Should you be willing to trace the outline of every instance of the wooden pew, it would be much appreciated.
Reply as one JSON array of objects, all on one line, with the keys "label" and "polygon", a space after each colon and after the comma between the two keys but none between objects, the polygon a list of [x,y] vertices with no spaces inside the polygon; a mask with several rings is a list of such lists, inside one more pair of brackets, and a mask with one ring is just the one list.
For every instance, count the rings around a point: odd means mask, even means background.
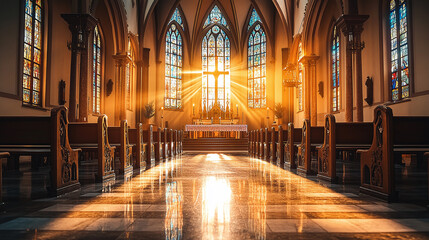
[{"label": "wooden pew", "polygon": [[50,173],[51,185],[48,189],[49,193],[56,195],[60,195],[80,188],[78,169],[78,154],[81,149],[72,149],[69,144],[68,117],[68,109],[64,107],[51,109],[51,115],[44,117],[0,117],[0,152],[10,152],[10,157],[8,160],[8,165],[14,165],[19,170],[19,156],[31,156],[32,160],[43,157],[48,157],[50,164]]},{"label": "wooden pew", "polygon": [[182,130],[180,130],[179,138],[179,142],[180,146],[179,148],[181,155],[183,152],[183,147],[184,131]]},{"label": "wooden pew", "polygon": [[391,108],[384,106],[378,106],[374,109],[373,132],[374,132],[371,147],[367,150],[359,150],[361,161],[361,183],[360,192],[378,197],[387,201],[391,201],[396,200],[397,196],[395,188],[394,166],[395,162],[394,155],[400,156],[403,153],[411,153],[421,155],[425,152],[429,151],[429,117],[401,117],[393,116]]},{"label": "wooden pew", "polygon": [[144,141],[146,144],[146,150],[145,148],[146,154],[146,160],[145,158],[146,163],[146,167],[147,169],[150,168],[155,167],[156,163],[156,149],[154,139],[156,132],[154,133],[153,129],[153,125],[149,125],[143,132],[143,135]]},{"label": "wooden pew", "polygon": [[271,151],[270,146],[271,148],[271,130],[270,132],[268,128],[265,128],[264,131],[264,144],[263,142],[264,148],[264,154],[263,159],[267,161],[269,161],[271,156],[270,155]]},{"label": "wooden pew", "polygon": [[162,162],[164,158],[163,157],[163,152],[162,135],[162,131],[160,127],[159,126],[156,132],[154,132],[154,138],[155,154],[155,158],[156,164]]},{"label": "wooden pew", "polygon": [[3,205],[2,198],[2,164],[3,166],[2,161],[3,158],[7,158],[11,155],[7,152],[0,152],[0,210]]},{"label": "wooden pew", "polygon": [[336,156],[339,151],[351,151],[355,152],[359,149],[367,149],[370,147],[373,136],[373,127],[372,123],[343,123],[345,122],[336,123],[335,116],[331,114],[325,115],[325,120],[323,145],[318,147],[318,178],[324,180],[334,183],[337,182],[336,169]]},{"label": "wooden pew", "polygon": [[173,155],[176,156],[179,154],[178,151],[178,130],[174,130],[173,133]]},{"label": "wooden pew", "polygon": [[278,136],[278,132],[275,127],[272,127],[271,129],[271,133],[270,150],[270,161],[274,163],[275,162],[277,166],[280,166],[280,162],[278,161],[277,160],[277,148]]},{"label": "wooden pew", "polygon": [[252,148],[250,152],[251,153],[250,155],[251,157],[255,157],[256,155],[256,131],[254,130],[252,130],[252,140],[251,144],[252,144],[251,148]]},{"label": "wooden pew", "polygon": [[119,170],[119,174],[123,174],[124,176],[128,176],[133,173],[132,157],[133,147],[137,147],[134,143],[132,146],[129,142],[129,133],[127,120],[122,120],[119,127],[108,127],[108,136],[110,145],[116,148],[115,155],[119,160],[119,165],[116,166],[117,170]]},{"label": "wooden pew", "polygon": [[161,138],[161,143],[163,147],[163,153],[162,151],[163,157],[163,158],[166,162],[169,157],[168,155],[169,155],[168,138],[168,130],[169,129],[166,128],[162,129]]},{"label": "wooden pew", "polygon": [[130,143],[134,146],[132,154],[133,154],[133,167],[134,171],[140,173],[146,170],[147,166],[146,160],[147,158],[147,146],[148,144],[147,139],[145,142],[144,136],[144,132],[143,128],[142,123],[138,123],[136,128],[129,128],[129,139]]},{"label": "wooden pew", "polygon": [[[324,127],[312,127],[309,120],[305,119],[303,123],[301,144],[298,145],[297,162],[297,172],[302,174],[309,175],[315,174],[317,167],[312,169],[312,153],[316,153],[317,156],[316,147],[323,144]],[[317,165],[317,160],[316,163]]]},{"label": "wooden pew", "polygon": [[287,136],[287,140],[284,146],[284,168],[287,169],[296,169],[297,167],[297,146],[301,143],[302,139],[302,129],[300,128],[295,128],[293,123],[289,123],[288,125]]},{"label": "wooden pew", "polygon": [[167,141],[169,152],[168,150],[168,154],[169,158],[173,158],[174,156],[174,133],[173,129],[168,129],[168,134],[167,138],[168,142]]},{"label": "wooden pew", "polygon": [[[86,167],[88,167],[88,171],[81,171],[81,173],[86,173],[81,176],[82,180],[92,180],[93,177],[98,182],[108,182],[115,179],[114,165],[115,151],[115,147],[110,146],[109,140],[107,115],[100,115],[98,119],[97,123],[69,123],[69,135],[70,145],[74,148],[82,148],[82,159],[86,159]],[[83,167],[83,161],[79,165]],[[96,162],[92,161],[97,158]]]},{"label": "wooden pew", "polygon": [[259,158],[260,144],[260,132],[259,130],[255,130],[255,134],[256,138],[255,141],[255,145],[254,149],[255,147],[254,154],[255,152],[254,156],[255,158]]},{"label": "wooden pew", "polygon": [[264,144],[265,138],[264,129],[260,128],[262,129],[259,129],[259,153],[258,157],[259,159],[263,159],[264,157]]},{"label": "wooden pew", "polygon": [[278,126],[277,137],[275,143],[276,152],[275,154],[277,165],[278,166],[282,168],[284,168],[284,158],[285,150],[284,150],[286,142],[287,142],[288,132],[287,130],[283,130],[283,126],[281,125]]},{"label": "wooden pew", "polygon": [[249,156],[252,156],[252,152],[253,136],[253,131],[249,131],[249,148],[248,146],[249,152]]}]

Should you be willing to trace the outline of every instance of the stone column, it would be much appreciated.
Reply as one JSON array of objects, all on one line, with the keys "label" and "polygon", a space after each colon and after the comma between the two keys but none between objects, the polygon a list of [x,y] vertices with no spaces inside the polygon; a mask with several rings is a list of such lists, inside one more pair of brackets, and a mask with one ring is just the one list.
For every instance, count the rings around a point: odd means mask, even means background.
[{"label": "stone column", "polygon": [[310,115],[311,111],[310,106],[310,100],[311,90],[309,68],[309,63],[304,56],[301,60],[300,60],[303,65],[303,72],[302,70],[303,77],[302,75],[303,81],[303,93],[302,91],[303,97],[303,101],[304,101],[303,105],[304,115],[304,119],[310,119]]},{"label": "stone column", "polygon": [[363,30],[362,25],[363,24],[361,24],[356,27],[354,33],[355,47],[355,51],[356,59],[355,57],[356,77],[356,98],[357,102],[356,106],[357,110],[357,122],[363,122],[363,100],[362,79],[362,59],[361,54],[362,50],[364,47],[364,43],[361,42],[361,34]]},{"label": "stone column", "polygon": [[113,57],[115,61],[115,80],[116,84],[115,92],[116,96],[115,113],[115,125],[118,126],[121,120],[126,120],[126,81],[125,77],[126,65],[129,61],[129,58],[126,53],[120,53],[122,54],[117,54],[113,56]]},{"label": "stone column", "polygon": [[309,71],[311,86],[311,112],[310,110],[311,119],[310,124],[311,122],[311,126],[317,126],[317,86],[316,67],[316,63],[319,58],[320,57],[313,54],[312,55],[308,57],[309,67]]},{"label": "stone column", "polygon": [[340,17],[337,21],[337,26],[341,29],[343,33],[346,38],[347,45],[346,58],[346,90],[345,94],[346,96],[346,102],[345,106],[346,112],[346,122],[353,122],[353,54],[358,50],[358,55],[356,55],[356,81],[357,89],[356,93],[357,105],[357,120],[362,122],[363,118],[363,108],[362,85],[362,76],[361,55],[361,50],[363,45],[360,41],[360,35],[363,29],[362,26],[364,22],[368,19],[369,15],[362,15],[352,14],[350,15],[344,15]]},{"label": "stone column", "polygon": [[143,84],[142,77],[143,77],[142,73],[143,65],[143,61],[136,61],[136,86],[136,124],[141,123],[143,122],[142,115],[143,104],[142,100],[143,88],[142,90]]},{"label": "stone column", "polygon": [[[70,47],[72,52],[71,57],[70,86],[69,113],[69,120],[74,121],[81,120],[81,114],[79,110],[79,118],[77,115],[77,76],[79,71],[80,79],[80,87],[82,87],[82,80],[83,82],[83,87],[87,90],[88,70],[88,56],[87,52],[88,44],[88,36],[98,21],[90,14],[61,14],[62,18],[69,24],[69,28],[72,34],[72,41]],[[79,95],[79,104],[81,105],[81,109],[83,104],[84,111],[87,111],[87,99],[81,100],[81,95],[84,91],[80,88]]]},{"label": "stone column", "polygon": [[310,125],[317,125],[317,93],[316,80],[316,62],[320,57],[313,54],[312,55],[304,56],[300,61],[304,67],[303,72],[304,86],[303,84],[304,102],[304,115],[305,119],[309,119],[313,123]]},{"label": "stone column", "polygon": [[[142,58],[142,79],[141,77],[142,83],[142,109],[144,108],[147,103],[148,105],[149,99],[149,94],[148,96],[149,86],[149,56],[150,50],[149,48],[145,48],[143,49]],[[147,124],[149,123],[147,119],[143,116],[143,109],[142,112],[141,119]]]}]

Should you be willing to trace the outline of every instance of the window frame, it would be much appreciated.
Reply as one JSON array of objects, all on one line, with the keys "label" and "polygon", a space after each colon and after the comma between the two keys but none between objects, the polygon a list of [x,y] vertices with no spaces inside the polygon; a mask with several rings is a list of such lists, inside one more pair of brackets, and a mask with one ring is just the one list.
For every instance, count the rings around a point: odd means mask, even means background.
[{"label": "window frame", "polygon": [[[334,25],[331,32],[329,40],[330,40],[328,45],[329,47],[329,72],[330,74],[328,78],[330,83],[329,85],[330,87],[330,94],[329,92],[330,100],[330,109],[331,113],[337,113],[341,111],[342,102],[341,99],[341,76],[342,72],[341,63],[342,56],[341,51],[341,33],[339,29],[336,25]],[[336,50],[336,54],[338,51],[338,59],[336,59],[337,62],[336,67],[340,69],[339,70],[337,76],[336,76],[338,80],[337,85],[337,87],[333,87],[333,59],[332,50],[334,38],[338,38],[338,49]],[[337,90],[337,99],[336,110],[334,110],[333,101],[333,94],[334,88],[338,89]],[[334,32],[336,29],[335,35],[334,37]]]},{"label": "window frame", "polygon": [[[96,25],[93,31],[91,44],[92,42],[91,47],[92,52],[91,57],[92,57],[91,62],[92,75],[91,80],[91,112],[92,114],[97,116],[103,113],[103,94],[104,90],[103,86],[104,86],[103,80],[104,66],[104,47],[103,36],[101,26],[97,25]],[[100,100],[99,105],[100,103],[100,109],[98,113],[96,109],[94,109],[94,100],[95,100],[93,95],[94,89],[94,77],[94,42],[96,29],[98,29],[98,33],[100,38],[100,48],[99,46],[100,54],[100,66],[99,64],[100,72]]]},{"label": "window frame", "polygon": [[[268,39],[267,34],[261,20],[259,20],[254,22],[254,24],[248,28],[247,47],[247,91],[249,91],[249,81],[252,80],[253,82],[251,90],[252,92],[252,99],[249,99],[249,95],[247,93],[247,104],[248,108],[255,109],[266,109],[267,105],[267,76],[268,72],[267,69],[267,65]],[[260,62],[259,66],[261,67],[261,73],[262,71],[262,66],[265,65],[265,76],[260,75],[260,77],[256,78],[254,76],[254,71],[252,74],[253,78],[249,78],[249,73],[250,67],[255,67],[254,60],[252,62],[252,66],[249,65],[249,52],[250,46],[249,44],[250,38],[258,25],[261,28],[257,31],[265,33],[265,41],[260,40],[260,45],[265,42],[265,63]],[[261,103],[260,107],[254,107],[255,97],[255,88],[254,81],[259,78],[261,80],[265,77],[265,88],[260,87],[263,97],[259,97],[260,103]],[[253,102],[253,107],[249,107],[249,101],[252,100]],[[265,100],[265,105],[261,105],[263,100]],[[259,55],[262,57],[262,52],[260,51]],[[256,55],[253,53],[252,58]],[[252,44],[252,48],[253,46],[256,44]]]},{"label": "window frame", "polygon": [[399,9],[401,4],[398,4],[400,0],[395,0],[396,25],[397,29],[396,30],[397,45],[396,49],[397,53],[397,63],[398,89],[398,99],[393,101],[393,94],[392,71],[392,41],[391,37],[390,14],[391,13],[390,6],[390,0],[388,0],[385,7],[386,13],[386,27],[387,57],[388,63],[387,67],[388,77],[388,100],[392,103],[407,101],[415,95],[414,85],[413,68],[413,53],[412,49],[413,37],[412,31],[411,4],[411,0],[405,0],[407,27],[406,31],[408,51],[408,97],[402,98],[402,77],[401,75],[402,67],[400,62],[401,58],[400,52],[401,48],[400,37],[400,20]]},{"label": "window frame", "polygon": [[[47,33],[46,35],[47,27],[46,25],[47,21],[47,3],[43,0],[40,1],[41,14],[40,19],[40,49],[37,49],[40,51],[39,70],[39,91],[39,104],[33,104],[34,80],[34,63],[35,65],[34,56],[34,51],[36,47],[34,42],[35,36],[35,29],[36,15],[35,17],[36,9],[36,0],[29,0],[33,5],[31,18],[32,22],[31,27],[31,44],[25,43],[25,19],[27,14],[26,11],[26,6],[27,0],[22,0],[22,7],[20,8],[22,15],[22,22],[20,30],[20,52],[18,70],[19,68],[18,95],[18,99],[20,100],[23,107],[27,107],[45,110],[46,98],[45,94],[47,67],[46,57],[47,39]],[[28,90],[30,91],[29,98],[29,102],[24,102],[24,77],[25,75],[29,76],[30,84],[29,82],[30,87]],[[24,60],[30,61],[31,69],[30,75],[24,73]],[[31,60],[25,58],[25,46],[26,44],[30,46],[31,50]]]},{"label": "window frame", "polygon": [[[164,49],[164,98],[163,105],[165,110],[174,111],[182,111],[184,106],[183,97],[183,79],[184,59],[184,55],[185,51],[184,48],[185,38],[184,31],[180,23],[173,19],[174,20],[170,20],[167,26],[165,34],[163,39]],[[178,33],[176,37],[180,35],[182,43],[181,46],[181,57],[182,59],[181,66],[176,66],[181,68],[180,73],[180,78],[176,76],[174,79],[176,80],[176,98],[171,98],[167,97],[168,93],[166,88],[167,84],[167,77],[172,78],[171,72],[168,76],[165,71],[167,63],[166,59],[167,55],[167,38],[166,40],[167,35],[172,28],[174,24],[176,29],[173,31]],[[176,107],[166,106],[166,99],[176,99]],[[178,96],[177,84],[177,80],[180,80],[180,99]],[[179,99],[181,102],[181,106],[177,108],[177,102]],[[170,57],[170,61],[167,65],[171,66],[171,55]],[[180,15],[182,19],[183,23],[183,17],[184,16]],[[171,36],[169,39],[171,45]],[[180,10],[177,11],[181,14]],[[169,53],[171,54],[171,48]],[[176,10],[172,13],[174,14]]]}]

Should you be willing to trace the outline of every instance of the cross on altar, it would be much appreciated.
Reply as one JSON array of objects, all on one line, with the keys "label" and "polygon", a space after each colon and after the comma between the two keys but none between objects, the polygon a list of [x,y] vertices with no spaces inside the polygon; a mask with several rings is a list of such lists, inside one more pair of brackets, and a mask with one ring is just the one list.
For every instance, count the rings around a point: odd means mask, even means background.
[{"label": "cross on altar", "polygon": [[215,56],[215,71],[210,72],[206,71],[203,72],[203,74],[209,75],[213,75],[215,79],[215,102],[217,105],[218,101],[218,79],[220,75],[225,75],[230,73],[227,71],[219,71],[218,64],[218,56]]}]

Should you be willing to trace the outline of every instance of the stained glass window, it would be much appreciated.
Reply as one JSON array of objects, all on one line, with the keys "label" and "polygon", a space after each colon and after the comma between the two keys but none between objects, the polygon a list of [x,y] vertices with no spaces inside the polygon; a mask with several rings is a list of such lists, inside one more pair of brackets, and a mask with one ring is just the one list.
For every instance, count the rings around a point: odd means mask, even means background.
[{"label": "stained glass window", "polygon": [[255,10],[253,10],[251,19],[249,24],[257,25],[253,29],[249,37],[248,44],[248,108],[266,108],[266,50],[267,46],[266,41],[266,35],[261,25],[260,19],[258,15]]},{"label": "stained glass window", "polygon": [[183,59],[183,42],[182,37],[178,29],[177,22],[173,22],[170,27],[166,35],[165,65],[165,108],[174,109],[180,109],[182,106],[182,81]]},{"label": "stained glass window", "polygon": [[101,99],[101,60],[102,56],[101,45],[101,38],[98,26],[96,26],[94,31],[93,42],[93,68],[92,89],[92,108],[94,113],[100,113]]},{"label": "stained glass window", "polygon": [[212,25],[203,39],[202,44],[202,68],[203,72],[202,81],[202,107],[208,111],[213,107],[215,103],[224,111],[231,107],[230,70],[230,65],[231,61],[230,56],[230,39],[220,26],[226,24],[226,22],[222,14],[216,5],[211,12],[209,18],[205,25],[206,26]]},{"label": "stained glass window", "polygon": [[407,4],[407,0],[390,0],[390,19],[389,24],[390,22],[391,64],[391,81],[392,101],[396,101],[401,99],[408,98],[410,95],[409,80],[410,82],[409,73],[409,56],[408,33],[407,18],[408,20]]},{"label": "stained glass window", "polygon": [[176,8],[169,22],[170,24],[173,21],[177,22],[177,24],[179,24],[182,28],[182,30],[185,30],[182,18],[180,12],[178,8]]},{"label": "stained glass window", "polygon": [[252,12],[248,27],[248,31],[256,22],[261,22],[261,20],[258,14],[254,8],[252,11]]},{"label": "stained glass window", "polygon": [[298,95],[297,93],[298,99],[298,109],[299,111],[303,110],[303,88],[302,84],[303,80],[303,64],[300,62],[299,61],[304,55],[302,47],[302,43],[300,42],[298,46],[298,79],[299,83],[297,89]]},{"label": "stained glass window", "polygon": [[24,46],[23,73],[23,103],[35,106],[41,106],[42,102],[41,99],[42,69],[43,71],[43,32],[44,16],[42,0],[26,0],[25,9]]},{"label": "stained glass window", "polygon": [[340,35],[336,27],[334,27],[332,39],[331,52],[331,69],[332,79],[331,77],[332,85],[332,111],[339,111],[340,95],[340,42],[339,44]]},{"label": "stained glass window", "polygon": [[132,85],[133,83],[135,66],[134,61],[134,53],[132,48],[130,39],[128,39],[128,49],[127,54],[128,58],[128,62],[126,66],[126,103],[127,109],[131,110],[132,108]]},{"label": "stained glass window", "polygon": [[228,29],[229,29],[229,25],[228,25],[226,20],[221,11],[217,5],[215,5],[208,16],[204,24],[203,28],[205,28],[209,26],[211,24],[218,24],[223,26]]}]

